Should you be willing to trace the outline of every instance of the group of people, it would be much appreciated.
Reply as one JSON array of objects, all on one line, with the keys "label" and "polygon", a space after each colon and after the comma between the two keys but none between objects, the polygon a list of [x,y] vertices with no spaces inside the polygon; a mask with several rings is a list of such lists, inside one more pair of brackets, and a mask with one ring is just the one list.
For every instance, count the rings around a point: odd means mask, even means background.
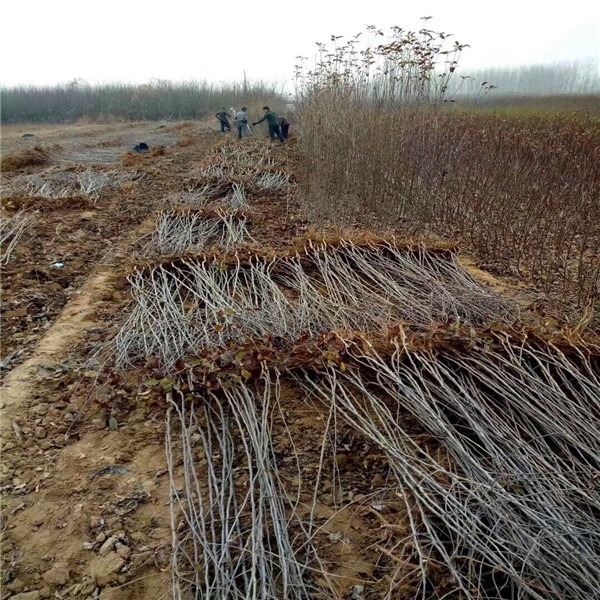
[{"label": "group of people", "polygon": [[[221,132],[231,132],[231,126],[229,121],[229,117],[233,117],[238,134],[238,138],[241,139],[251,133],[249,125],[248,113],[246,107],[242,107],[240,111],[236,111],[230,108],[231,114],[224,108],[215,114],[220,123]],[[267,120],[269,135],[272,140],[279,139],[282,144],[288,139],[290,124],[285,116],[278,117],[276,113],[267,106],[263,106],[263,110],[264,114],[263,118],[256,122],[252,123],[253,127]]]}]

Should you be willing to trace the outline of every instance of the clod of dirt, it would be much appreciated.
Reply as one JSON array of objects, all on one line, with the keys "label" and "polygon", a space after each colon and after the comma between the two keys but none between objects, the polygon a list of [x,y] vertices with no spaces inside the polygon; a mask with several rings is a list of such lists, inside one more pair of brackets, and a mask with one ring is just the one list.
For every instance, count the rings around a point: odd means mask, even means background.
[{"label": "clod of dirt", "polygon": [[348,455],[340,453],[336,455],[335,460],[338,468],[343,468],[348,464],[349,460],[349,459]]},{"label": "clod of dirt", "polygon": [[68,583],[70,579],[70,575],[68,566],[62,563],[56,563],[50,570],[45,572],[42,577],[47,584],[53,586],[59,586],[64,585]]},{"label": "clod of dirt", "polygon": [[25,592],[17,594],[11,597],[11,600],[41,600],[42,596],[39,590],[35,590],[33,591]]},{"label": "clod of dirt", "polygon": [[116,552],[121,558],[126,559],[130,557],[131,553],[131,549],[127,546],[121,543],[117,543],[115,547]]},{"label": "clod of dirt", "polygon": [[114,552],[112,552],[105,556],[98,556],[90,563],[90,574],[99,586],[104,586],[109,585],[117,581],[117,575],[123,567],[125,563],[125,560]]},{"label": "clod of dirt", "polygon": [[22,592],[25,587],[26,587],[24,582],[20,579],[16,579],[5,587],[12,592]]},{"label": "clod of dirt", "polygon": [[381,474],[376,474],[373,478],[372,482],[372,486],[375,487],[381,487],[385,485],[385,480]]},{"label": "clod of dirt", "polygon": [[98,527],[102,524],[102,521],[100,517],[96,516],[92,516],[91,518],[90,516],[90,528],[94,529]]}]

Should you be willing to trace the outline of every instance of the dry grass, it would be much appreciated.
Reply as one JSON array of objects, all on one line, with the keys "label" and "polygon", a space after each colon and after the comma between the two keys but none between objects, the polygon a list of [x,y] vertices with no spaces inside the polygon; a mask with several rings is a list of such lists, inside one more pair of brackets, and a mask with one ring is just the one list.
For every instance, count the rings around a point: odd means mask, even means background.
[{"label": "dry grass", "polygon": [[3,172],[15,171],[30,166],[39,166],[47,164],[50,158],[48,152],[43,148],[39,146],[35,146],[33,149],[17,154],[10,155],[2,157],[1,166]]}]

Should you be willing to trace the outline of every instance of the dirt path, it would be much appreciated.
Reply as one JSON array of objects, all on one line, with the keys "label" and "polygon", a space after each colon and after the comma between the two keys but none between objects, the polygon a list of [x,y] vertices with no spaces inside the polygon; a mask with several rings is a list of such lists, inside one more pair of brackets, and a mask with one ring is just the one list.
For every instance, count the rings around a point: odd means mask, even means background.
[{"label": "dirt path", "polygon": [[[4,377],[1,404],[3,522],[2,539],[4,562],[1,599],[32,600],[54,596],[86,600],[143,600],[169,597],[170,564],[172,536],[169,507],[170,490],[164,450],[164,410],[151,405],[141,380],[130,381],[116,377],[106,386],[96,371],[72,368],[71,357],[81,366],[89,355],[81,350],[86,343],[107,342],[128,296],[123,289],[123,270],[135,241],[153,230],[158,202],[166,193],[179,195],[209,150],[222,142],[199,131],[189,133],[184,143],[154,157],[129,157],[136,168],[146,167],[148,186],[127,196],[148,203],[145,221],[135,213],[130,220],[136,227],[123,236],[118,228],[110,230],[112,266],[101,266],[88,273],[84,283],[70,294],[68,301],[51,326],[36,343],[33,354]],[[329,488],[323,490],[328,499],[318,506],[331,547],[338,545],[339,532],[348,530],[355,541],[344,541],[344,549],[329,548],[328,553],[341,563],[339,577],[347,578],[349,588],[376,571],[365,551],[379,525],[367,500],[360,517],[335,514],[336,493]],[[252,198],[252,235],[263,247],[291,245],[294,237],[306,234],[306,222],[294,200],[262,192]],[[378,487],[382,476],[372,465],[376,459],[356,444],[349,428],[338,433],[347,450],[332,457],[331,470],[357,458],[355,467],[344,470],[344,488],[367,496]],[[327,415],[315,415],[292,395],[286,408],[291,428],[303,439],[299,453],[308,470],[315,468]],[[463,265],[476,277],[504,293],[508,289],[466,260]],[[287,147],[277,158],[289,169]],[[118,207],[105,210],[119,225]]]},{"label": "dirt path", "polygon": [[[60,366],[81,343],[88,331],[104,325],[97,315],[114,301],[114,284],[121,276],[108,266],[94,273],[65,307],[54,324],[41,339],[33,355],[7,375],[2,387],[1,430],[3,449],[2,465],[4,505],[11,531],[3,533],[4,553],[14,549],[13,569],[33,574],[33,581],[13,577],[9,569],[4,578],[8,591],[17,592],[31,588],[45,598],[58,585],[72,584],[68,590],[92,594],[99,583],[123,585],[132,577],[117,572],[127,563],[136,571],[139,582],[110,593],[103,593],[102,598],[160,597],[166,580],[156,566],[158,553],[167,562],[168,523],[155,516],[157,498],[168,495],[168,482],[159,493],[153,493],[160,484],[155,475],[164,470],[162,423],[151,423],[142,418],[129,420],[126,430],[107,431],[105,416],[86,399],[93,379],[73,375],[66,380]],[[112,536],[118,536],[121,554],[116,562],[98,558],[81,544],[85,541],[98,545]],[[133,548],[136,540],[128,538],[127,516],[141,504],[148,505],[136,513],[137,522],[148,524],[155,534]],[[151,230],[155,217],[150,217],[121,243],[123,247]],[[66,440],[77,416],[83,424],[73,439]],[[122,469],[124,476],[117,481],[109,468]],[[115,508],[113,496],[129,499]],[[108,468],[107,474],[90,479],[90,475]],[[53,394],[57,391],[66,388],[64,394]]]},{"label": "dirt path", "polygon": [[97,307],[102,301],[102,297],[111,289],[111,279],[115,276],[109,271],[102,271],[92,276],[83,287],[76,298],[65,307],[57,321],[41,340],[32,357],[17,367],[7,375],[2,388],[2,409],[1,432],[3,439],[12,429],[13,419],[23,411],[32,395],[33,390],[49,376],[47,367],[56,368],[74,345],[80,342],[86,329],[93,326]]},{"label": "dirt path", "polygon": [[[53,325],[40,340],[32,356],[5,376],[1,391],[1,403],[2,417],[0,421],[0,432],[3,440],[13,428],[12,423],[14,418],[22,412],[36,387],[42,384],[48,377],[49,370],[56,368],[75,346],[80,343],[86,331],[95,326],[98,309],[111,303],[115,281],[120,276],[110,265],[95,271],[75,294],[75,298],[66,305]],[[152,230],[156,218],[153,214],[120,242],[120,247],[125,248]],[[113,253],[114,259],[125,254],[117,248]]]},{"label": "dirt path", "polygon": [[[31,355],[6,375],[2,385],[0,431],[2,438],[1,488],[3,499],[2,545],[3,565],[0,597],[33,600],[51,597],[58,589],[72,598],[135,599],[164,597],[168,588],[171,535],[168,509],[163,506],[170,493],[164,454],[164,419],[153,419],[136,396],[134,388],[121,389],[109,400],[113,408],[123,396],[135,407],[125,416],[117,411],[111,412],[95,401],[99,388],[94,370],[84,370],[90,344],[105,342],[128,297],[123,291],[125,266],[129,262],[135,242],[153,229],[156,216],[154,205],[178,180],[175,176],[150,178],[150,185],[136,193],[143,210],[127,214],[128,222],[119,215],[119,207],[104,208],[116,224],[135,222],[135,215],[149,215],[135,227],[103,229],[110,237],[110,264],[93,269],[79,288],[73,287],[65,305],[31,351]],[[150,171],[160,164],[167,173],[173,164],[183,170],[206,153],[215,139],[198,127],[197,140],[203,147],[175,149],[144,162]]]}]

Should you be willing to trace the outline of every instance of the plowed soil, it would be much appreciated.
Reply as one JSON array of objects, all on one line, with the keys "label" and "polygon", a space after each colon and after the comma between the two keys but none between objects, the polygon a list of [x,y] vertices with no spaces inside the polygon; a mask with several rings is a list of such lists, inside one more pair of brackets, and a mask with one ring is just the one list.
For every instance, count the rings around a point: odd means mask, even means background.
[{"label": "plowed soil", "polygon": [[[134,263],[145,260],[135,254],[143,237],[151,233],[157,212],[170,204],[167,199],[182,193],[191,175],[208,162],[210,151],[227,141],[218,132],[203,124],[170,124],[156,132],[157,124],[34,128],[35,139],[21,138],[24,128],[5,133],[5,154],[25,153],[34,142],[47,150],[50,164],[86,155],[85,164],[102,164],[106,155],[94,149],[123,149],[113,163],[145,173],[143,180],[114,189],[94,202],[82,196],[52,200],[19,194],[2,199],[3,215],[8,216],[23,208],[35,216],[34,224],[17,246],[9,263],[2,266],[2,489],[2,598],[149,599],[170,597],[171,522],[168,505],[170,493],[164,451],[164,409],[134,373],[106,378],[95,356],[109,342],[125,316],[130,299],[126,278]],[[327,456],[317,510],[326,558],[337,565],[335,572],[342,598],[349,598],[355,585],[369,585],[374,592],[388,588],[391,559],[379,544],[404,535],[405,515],[390,502],[385,515],[372,508],[386,479],[386,467],[381,457],[340,425],[335,446]],[[279,248],[292,245],[294,238],[326,226],[305,221],[296,192],[289,194],[256,194],[251,198],[252,236],[260,245]],[[282,410],[297,446],[289,449],[282,435],[279,453],[308,473],[317,469],[327,415],[299,400],[299,390],[284,389]],[[299,178],[294,139],[274,153],[284,170]],[[161,147],[145,155],[127,153],[128,143],[155,139]],[[26,165],[4,174],[3,183],[18,175],[42,171],[47,165]],[[485,282],[506,293],[513,293],[509,286],[492,278]],[[339,509],[348,498],[353,501],[350,508]],[[101,549],[112,538],[112,547]]]}]

